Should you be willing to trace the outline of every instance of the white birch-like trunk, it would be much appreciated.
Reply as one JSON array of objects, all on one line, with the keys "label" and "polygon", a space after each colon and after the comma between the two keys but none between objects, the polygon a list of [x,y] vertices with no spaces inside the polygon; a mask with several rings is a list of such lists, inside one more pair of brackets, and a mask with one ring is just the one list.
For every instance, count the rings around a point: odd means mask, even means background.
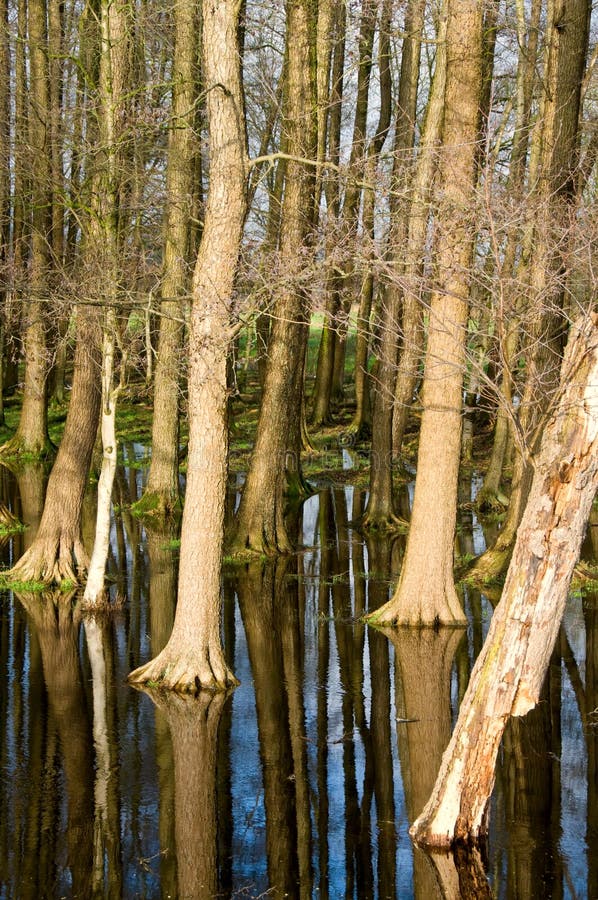
[{"label": "white birch-like trunk", "polygon": [[115,423],[116,403],[118,388],[113,388],[113,378],[115,343],[113,314],[109,313],[103,341],[101,433],[103,450],[101,471],[98,486],[96,526],[94,544],[83,600],[84,605],[93,608],[103,599],[105,590],[105,574],[110,542],[111,512],[111,500],[117,460],[117,447]]}]

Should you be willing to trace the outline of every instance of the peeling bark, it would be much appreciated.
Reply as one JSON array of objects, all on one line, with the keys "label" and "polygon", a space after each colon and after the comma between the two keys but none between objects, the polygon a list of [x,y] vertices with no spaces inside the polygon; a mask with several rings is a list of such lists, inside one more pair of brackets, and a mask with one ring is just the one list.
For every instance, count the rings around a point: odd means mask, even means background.
[{"label": "peeling bark", "polygon": [[476,662],[453,735],[446,751],[432,796],[410,831],[417,843],[443,848],[460,841],[475,843],[487,833],[486,808],[494,784],[496,756],[508,717],[523,716],[536,705],[564,611],[569,587],[598,483],[598,313],[579,320],[574,326],[562,366],[558,407],[546,429],[537,458],[529,502],[524,513],[501,600],[495,612],[484,647]]}]

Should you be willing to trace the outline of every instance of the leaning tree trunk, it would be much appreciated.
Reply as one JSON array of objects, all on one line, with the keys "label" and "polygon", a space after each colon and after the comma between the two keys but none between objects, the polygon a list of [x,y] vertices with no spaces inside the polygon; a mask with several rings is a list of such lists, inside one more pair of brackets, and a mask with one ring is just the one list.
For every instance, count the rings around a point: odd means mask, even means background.
[{"label": "leaning tree trunk", "polygon": [[182,692],[193,692],[201,688],[222,689],[237,682],[225,663],[220,636],[220,581],[228,460],[227,393],[227,357],[232,335],[231,323],[234,283],[245,212],[246,155],[237,42],[239,4],[234,0],[215,3],[203,0],[203,56],[210,138],[210,181],[204,228],[194,275],[189,350],[189,440],[187,485],[182,525],[178,599],[174,627],[167,645],[156,658],[136,670],[128,677],[132,683],[151,683]]},{"label": "leaning tree trunk", "polygon": [[83,308],[79,311],[74,373],[68,413],[63,436],[49,480],[41,522],[33,543],[7,575],[18,581],[41,581],[47,584],[58,583],[67,580],[76,581],[87,567],[88,561],[81,534],[81,512],[97,430],[100,401],[98,373],[100,363],[99,342],[99,329],[96,313]]},{"label": "leaning tree trunk", "polygon": [[474,668],[453,735],[445,754],[432,796],[410,831],[418,843],[445,848],[457,841],[478,841],[487,831],[486,807],[494,784],[496,756],[508,717],[524,715],[536,705],[567,601],[569,587],[598,483],[598,314],[592,314],[572,325],[572,333],[562,366],[559,405],[547,427],[535,465],[534,480],[500,602],[494,614],[486,642]]},{"label": "leaning tree trunk", "polygon": [[424,381],[424,398],[413,509],[405,558],[398,587],[393,598],[371,616],[371,620],[380,624],[432,625],[464,623],[465,617],[453,580],[453,563],[461,426],[462,390],[469,289],[469,274],[472,262],[474,217],[472,213],[476,172],[475,161],[481,75],[482,5],[474,0],[464,0],[456,5],[449,4],[447,27],[447,63],[442,156],[439,177],[439,206],[436,223],[439,234],[437,245],[438,282],[430,302],[430,322]]}]

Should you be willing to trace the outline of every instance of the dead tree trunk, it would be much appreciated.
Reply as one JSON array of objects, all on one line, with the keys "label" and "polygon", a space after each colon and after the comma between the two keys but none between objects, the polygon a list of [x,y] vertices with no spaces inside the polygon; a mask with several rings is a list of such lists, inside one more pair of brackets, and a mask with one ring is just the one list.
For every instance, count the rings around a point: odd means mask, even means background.
[{"label": "dead tree trunk", "polygon": [[558,406],[545,431],[543,441],[534,465],[535,473],[529,500],[521,524],[501,601],[494,614],[488,636],[474,668],[453,735],[445,754],[432,796],[410,831],[419,844],[444,848],[456,842],[477,842],[487,829],[485,812],[494,782],[496,757],[508,717],[524,715],[536,705],[564,610],[571,579],[598,484],[598,314],[592,314],[574,324],[562,367]]}]

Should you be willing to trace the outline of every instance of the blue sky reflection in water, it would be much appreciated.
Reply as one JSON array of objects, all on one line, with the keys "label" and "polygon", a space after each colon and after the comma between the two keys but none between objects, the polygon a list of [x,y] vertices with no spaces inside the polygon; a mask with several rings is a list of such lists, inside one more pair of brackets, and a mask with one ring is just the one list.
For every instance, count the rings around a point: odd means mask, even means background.
[{"label": "blue sky reflection in water", "polygon": [[[380,633],[360,625],[360,614],[383,603],[397,578],[405,539],[364,540],[351,525],[362,510],[363,496],[351,487],[324,488],[305,503],[294,524],[304,549],[297,557],[226,570],[223,584],[225,645],[242,685],[227,699],[171,701],[133,690],[124,682],[128,672],[158,650],[168,636],[174,613],[176,558],[169,533],[147,533],[125,509],[142,486],[139,472],[120,472],[117,487],[120,513],[113,527],[113,575],[127,602],[113,618],[87,629],[66,595],[54,602],[4,593],[0,597],[0,649],[1,677],[0,897],[314,897],[459,897],[457,873],[445,858],[434,862],[411,846],[407,828],[429,793],[474,658],[489,624],[491,601],[470,590],[465,597],[471,625],[465,631]],[[542,703],[530,716],[509,725],[500,755],[492,811],[487,872],[495,897],[598,897],[598,601],[591,595],[571,599]],[[11,507],[33,525],[38,504],[31,498],[32,483],[8,484]],[[480,541],[481,529],[469,512],[460,523],[460,553]],[[31,539],[32,529],[2,545],[6,565]],[[590,555],[594,528],[584,550]]]}]

